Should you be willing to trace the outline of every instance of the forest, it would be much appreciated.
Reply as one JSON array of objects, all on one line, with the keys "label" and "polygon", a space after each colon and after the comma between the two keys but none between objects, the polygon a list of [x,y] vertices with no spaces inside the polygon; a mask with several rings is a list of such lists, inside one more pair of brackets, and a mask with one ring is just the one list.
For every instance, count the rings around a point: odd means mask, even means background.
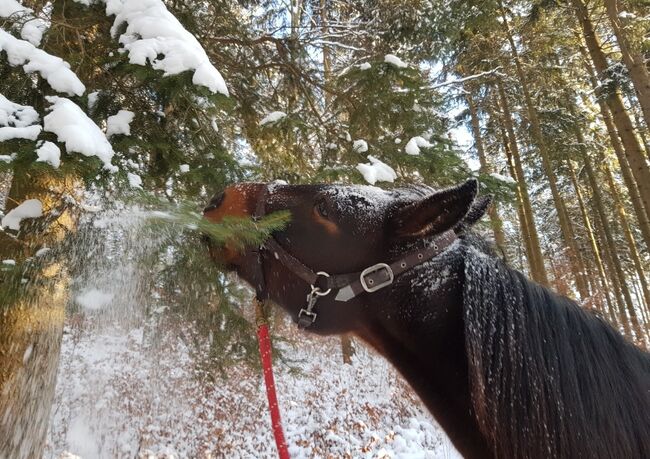
[{"label": "forest", "polygon": [[[252,374],[256,385],[259,372],[250,290],[233,276],[219,271],[208,258],[198,226],[202,209],[214,193],[237,181],[365,184],[390,189],[419,183],[441,189],[477,177],[482,194],[494,195],[493,204],[477,228],[507,264],[596,313],[642,349],[650,346],[650,10],[643,0],[0,0],[0,457],[114,457],[197,457],[218,446],[177,445],[169,455],[141,438],[94,445],[84,453],[72,451],[76,440],[85,436],[84,421],[69,420],[62,432],[62,389],[80,368],[64,360],[116,324],[131,331],[122,335],[126,353],[134,328],[142,335],[140,353],[182,345],[188,376],[216,385],[228,375]],[[370,441],[360,433],[359,445],[320,438],[320,448],[296,452],[306,458],[333,451],[336,457],[377,457],[400,457],[400,450],[387,440]],[[325,342],[334,365],[348,363],[370,351],[346,336]],[[344,380],[384,371],[399,406],[414,397],[398,377],[377,363],[375,370],[345,370]],[[233,224],[214,237],[238,235],[251,242],[282,224],[269,218],[260,225]],[[287,316],[270,310],[275,335],[286,341],[297,339]],[[281,380],[291,385],[292,351],[277,344],[278,359],[287,369]],[[419,430],[431,456],[442,440],[431,437],[436,428]],[[294,431],[288,440],[309,438],[309,433]],[[373,414],[366,424],[381,425],[381,414]]]}]

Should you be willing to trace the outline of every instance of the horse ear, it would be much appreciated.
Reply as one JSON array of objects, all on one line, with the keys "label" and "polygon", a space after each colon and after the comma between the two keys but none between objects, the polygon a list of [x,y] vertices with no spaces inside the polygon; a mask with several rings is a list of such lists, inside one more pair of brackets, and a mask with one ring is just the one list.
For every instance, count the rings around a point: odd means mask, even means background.
[{"label": "horse ear", "polygon": [[393,217],[393,224],[398,236],[425,236],[431,234],[439,234],[458,225],[468,213],[475,199],[478,189],[478,181],[473,178],[460,185],[440,191],[399,209]]},{"label": "horse ear", "polygon": [[472,204],[470,209],[464,219],[462,223],[468,226],[472,226],[482,218],[485,214],[489,208],[493,200],[493,195],[485,195],[476,198]]}]

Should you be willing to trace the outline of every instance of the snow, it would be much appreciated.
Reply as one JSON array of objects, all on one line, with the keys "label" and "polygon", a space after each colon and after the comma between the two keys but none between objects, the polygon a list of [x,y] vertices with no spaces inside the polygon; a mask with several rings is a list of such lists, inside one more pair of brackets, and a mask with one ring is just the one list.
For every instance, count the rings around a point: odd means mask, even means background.
[{"label": "snow", "polygon": [[106,4],[106,14],[116,16],[111,29],[112,36],[116,36],[123,24],[127,24],[125,32],[118,38],[122,47],[121,52],[128,53],[130,63],[145,66],[148,61],[153,68],[164,72],[164,76],[175,75],[185,71],[194,70],[192,83],[206,87],[213,93],[229,94],[225,81],[217,69],[211,64],[205,51],[196,38],[184,28],[180,22],[169,12],[161,0],[104,0]]},{"label": "snow", "polygon": [[42,247],[42,248],[36,251],[35,254],[36,257],[41,257],[47,254],[51,249],[47,247]]},{"label": "snow", "polygon": [[22,139],[35,140],[41,132],[42,126],[33,124],[38,122],[39,118],[38,114],[31,106],[21,105],[11,101],[0,93],[0,141],[4,141],[12,139]]},{"label": "snow", "polygon": [[22,105],[15,103],[9,100],[0,93],[0,126],[5,126],[12,125],[18,127],[25,127],[33,124],[39,121],[39,117],[38,114],[34,108],[30,106]]},{"label": "snow", "polygon": [[104,168],[112,172],[116,172],[118,168],[110,163],[114,153],[112,147],[100,129],[75,103],[68,99],[55,96],[46,96],[47,101],[52,104],[50,113],[44,117],[44,131],[56,133],[58,141],[65,143],[68,152],[77,152],[89,157],[96,156],[104,163]]},{"label": "snow", "polygon": [[179,166],[179,170],[181,173],[185,173],[189,172],[190,168],[191,167],[187,164],[183,164]]},{"label": "snow", "polygon": [[12,259],[4,259],[3,261],[2,259],[2,264],[8,266],[14,266],[16,265],[16,261]]},{"label": "snow", "polygon": [[364,140],[355,140],[353,144],[353,150],[356,152],[360,153],[364,153],[368,151],[368,145],[366,141]]},{"label": "snow", "polygon": [[0,127],[0,141],[4,141],[14,139],[19,139],[36,140],[41,131],[42,127],[39,125],[32,125],[34,126],[22,127]]},{"label": "snow", "polygon": [[131,134],[130,129],[130,123],[134,120],[135,115],[132,111],[126,110],[120,110],[117,114],[112,116],[108,117],[107,122],[106,137],[110,137],[119,134],[128,136]]},{"label": "snow", "polygon": [[89,93],[87,99],[87,106],[89,111],[92,112],[94,109],[97,103],[100,93],[99,91],[96,91]]},{"label": "snow", "polygon": [[395,138],[394,141],[395,144],[400,144],[402,142],[401,138],[397,137],[399,138]]},{"label": "snow", "polygon": [[265,116],[259,123],[260,126],[263,126],[267,124],[275,123],[282,119],[286,117],[288,115],[284,112],[280,111],[273,111]]},{"label": "snow", "polygon": [[361,70],[368,70],[372,68],[371,64],[366,62],[366,63],[359,64],[358,67]]},{"label": "snow", "polygon": [[373,185],[378,181],[382,181],[393,182],[398,176],[392,168],[378,159],[371,155],[366,156],[370,162],[370,164],[365,164],[361,163],[356,166],[356,169],[362,174],[364,178],[369,184]]},{"label": "snow", "polygon": [[405,68],[409,66],[398,57],[392,54],[386,54],[384,58],[384,62],[395,66],[399,68]]},{"label": "snow", "polygon": [[0,161],[7,163],[9,163],[13,161],[17,156],[16,153],[14,153],[10,155],[0,155]]},{"label": "snow", "polygon": [[36,151],[38,157],[37,162],[45,162],[49,164],[56,169],[58,169],[60,165],[60,158],[61,152],[58,146],[52,142],[46,140]]},{"label": "snow", "polygon": [[37,218],[42,216],[42,203],[37,199],[28,199],[7,213],[2,219],[0,224],[0,228],[8,227],[9,229],[17,231],[20,229],[21,220],[29,218]]},{"label": "snow", "polygon": [[516,184],[516,182],[513,178],[509,176],[505,176],[497,173],[491,173],[490,176],[500,181],[510,184]]},{"label": "snow", "polygon": [[84,291],[75,297],[75,302],[84,309],[91,310],[99,310],[110,304],[113,298],[113,294],[102,291],[95,288],[91,288]]},{"label": "snow", "polygon": [[62,59],[37,48],[30,42],[16,38],[0,28],[0,51],[5,51],[10,65],[14,66],[21,65],[26,73],[38,72],[49,84],[56,91],[62,93],[81,96],[85,91],[85,87],[73,71],[70,70],[70,65]]},{"label": "snow", "polygon": [[424,138],[420,136],[415,136],[408,141],[405,147],[405,152],[410,155],[419,155],[421,151],[420,148],[428,148],[434,146]]},{"label": "snow", "polygon": [[127,172],[127,177],[129,184],[132,188],[138,189],[142,189],[142,179],[139,175],[129,172],[128,174]]},{"label": "snow", "polygon": [[21,23],[21,37],[35,46],[39,46],[44,32],[49,28],[46,23],[42,20],[33,16],[33,9],[21,5],[17,0],[2,0],[0,3],[0,17],[16,19]]},{"label": "snow", "polygon": [[[162,264],[171,254],[160,256],[160,247],[168,247],[168,237],[146,229],[149,211],[130,207],[82,217],[79,225],[97,225],[96,237],[81,237],[79,255],[88,259],[70,280],[71,298],[95,309],[72,307],[67,311],[44,458],[90,458],[141,457],[146,458],[277,457],[260,368],[236,362],[220,372],[214,364],[213,337],[197,333],[194,319],[178,313],[175,296],[160,295],[159,284],[151,281],[152,264],[140,262],[155,255]],[[286,438],[293,458],[334,457],[374,458],[385,457],[437,458],[458,457],[439,427],[398,372],[387,361],[357,341],[351,365],[343,365],[338,337],[322,338],[300,331],[285,318],[274,321],[275,349],[282,349],[283,358],[274,360],[274,369]],[[345,205],[362,201],[376,209],[395,202],[391,193],[372,186],[356,186],[337,191]],[[255,326],[251,298],[243,298],[237,308]],[[145,232],[137,231],[140,223]],[[89,234],[81,228],[79,234]]]},{"label": "snow", "polygon": [[[55,399],[44,457],[78,457],[88,458],[139,457],[181,458],[194,457],[277,457],[269,416],[261,371],[235,364],[227,369],[227,379],[197,371],[198,363],[205,359],[204,350],[198,353],[186,343],[194,335],[191,324],[183,324],[185,340],[179,333],[148,334],[146,326],[131,327],[106,326],[97,331],[97,320],[83,316],[65,326]],[[273,363],[284,430],[291,457],[297,459],[318,457],[391,458],[461,458],[407,385],[385,360],[356,342],[357,352],[349,366],[341,362],[340,343],[337,338],[307,337],[291,328],[282,332],[283,341],[275,341],[295,369],[278,361]]]},{"label": "snow", "polygon": [[618,13],[618,17],[622,19],[636,19],[636,14],[630,12],[624,11],[622,11]]}]

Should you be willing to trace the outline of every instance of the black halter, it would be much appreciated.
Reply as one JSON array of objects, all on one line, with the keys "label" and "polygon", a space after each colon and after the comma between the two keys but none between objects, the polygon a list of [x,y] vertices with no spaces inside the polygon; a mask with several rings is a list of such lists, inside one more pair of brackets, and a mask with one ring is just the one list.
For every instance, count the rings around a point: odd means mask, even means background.
[{"label": "black halter", "polygon": [[[260,301],[268,298],[264,273],[264,253],[270,254],[293,273],[304,281],[312,288],[307,296],[306,307],[301,309],[298,315],[298,324],[302,329],[310,326],[317,319],[317,314],[314,310],[318,298],[329,294],[334,290],[338,290],[335,300],[345,302],[365,292],[371,293],[391,285],[396,277],[416,266],[439,255],[453,243],[457,238],[454,230],[449,230],[439,235],[429,246],[418,250],[412,251],[392,263],[377,263],[359,272],[342,274],[330,274],[323,271],[315,272],[284,249],[273,236],[263,243],[258,249],[258,273],[256,285],[256,295]],[[266,185],[257,202],[253,219],[259,219],[266,215],[266,200],[269,194],[269,189]]]}]

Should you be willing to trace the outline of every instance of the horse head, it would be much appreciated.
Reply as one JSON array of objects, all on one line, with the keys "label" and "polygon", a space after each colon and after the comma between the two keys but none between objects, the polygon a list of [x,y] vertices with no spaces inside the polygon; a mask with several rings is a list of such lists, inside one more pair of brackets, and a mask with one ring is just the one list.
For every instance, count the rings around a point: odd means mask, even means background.
[{"label": "horse head", "polygon": [[[208,221],[217,222],[228,216],[253,217],[286,209],[291,215],[290,223],[283,230],[276,232],[266,250],[255,247],[237,251],[227,245],[210,247],[212,257],[238,273],[244,280],[285,309],[296,320],[304,320],[310,331],[322,334],[333,334],[357,331],[368,318],[368,302],[380,301],[391,289],[381,289],[396,275],[383,267],[400,260],[417,247],[425,248],[443,234],[447,243],[453,242],[453,232],[464,224],[472,224],[482,216],[490,200],[477,197],[478,182],[472,179],[457,187],[436,191],[425,186],[386,191],[372,186],[302,185],[243,183],[230,186],[214,197],[204,213]],[[315,316],[305,315],[310,293],[316,304],[312,311]],[[422,260],[416,258],[408,261],[408,269]]]}]

